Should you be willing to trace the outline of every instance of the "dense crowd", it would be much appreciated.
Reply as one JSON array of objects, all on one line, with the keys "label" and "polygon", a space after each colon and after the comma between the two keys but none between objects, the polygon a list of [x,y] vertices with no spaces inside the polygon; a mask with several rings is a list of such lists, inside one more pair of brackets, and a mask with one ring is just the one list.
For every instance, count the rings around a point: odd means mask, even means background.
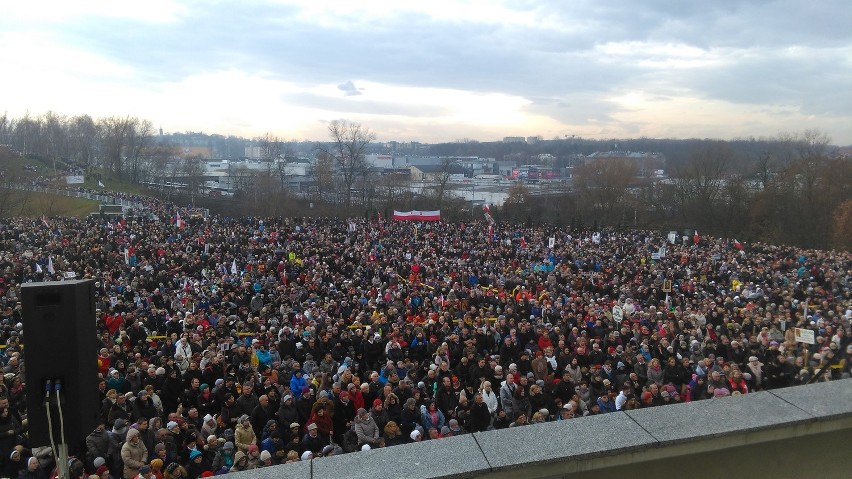
[{"label": "dense crowd", "polygon": [[[56,218],[0,221],[0,280],[3,383],[0,392],[0,453],[3,477],[44,477],[48,474],[27,440],[22,344],[32,331],[22,331],[19,285],[32,281],[60,281],[71,276],[95,280],[97,314],[100,418],[71,465],[72,476],[184,478],[188,479],[468,433],[690,401],[719,400],[727,396],[849,376],[847,341],[852,317],[850,252],[805,251],[791,247],[739,243],[708,237],[669,237],[655,232],[572,231],[546,226],[427,223],[364,219],[199,218],[191,211],[146,201],[162,222]],[[815,345],[797,341],[795,327],[814,331]]]}]

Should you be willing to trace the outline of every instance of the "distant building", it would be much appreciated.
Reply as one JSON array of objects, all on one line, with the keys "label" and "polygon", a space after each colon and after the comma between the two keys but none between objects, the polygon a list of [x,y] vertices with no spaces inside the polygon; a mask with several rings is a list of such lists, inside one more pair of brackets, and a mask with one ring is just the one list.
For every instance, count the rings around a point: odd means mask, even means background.
[{"label": "distant building", "polygon": [[503,143],[526,143],[526,138],[522,136],[518,137],[508,136],[503,138]]},{"label": "distant building", "polygon": [[421,181],[426,182],[438,180],[444,173],[448,173],[451,175],[464,175],[468,170],[457,164],[444,165],[440,164],[436,164],[434,165],[427,165],[409,166],[411,181]]},{"label": "distant building", "polygon": [[365,160],[367,164],[375,168],[380,169],[390,169],[394,167],[394,158],[392,155],[382,154],[369,154],[365,156]]},{"label": "distant building", "polygon": [[585,163],[593,161],[613,159],[620,159],[632,161],[637,166],[637,177],[644,178],[658,177],[658,171],[664,167],[666,159],[662,153],[652,152],[609,151],[605,152],[596,152],[589,155],[585,158]]},{"label": "distant building", "polygon": [[526,138],[526,142],[529,144],[534,144],[543,141],[543,137],[541,136],[530,136]]},{"label": "distant building", "polygon": [[265,157],[266,153],[264,148],[260,146],[245,146],[245,157],[249,159],[261,159]]}]

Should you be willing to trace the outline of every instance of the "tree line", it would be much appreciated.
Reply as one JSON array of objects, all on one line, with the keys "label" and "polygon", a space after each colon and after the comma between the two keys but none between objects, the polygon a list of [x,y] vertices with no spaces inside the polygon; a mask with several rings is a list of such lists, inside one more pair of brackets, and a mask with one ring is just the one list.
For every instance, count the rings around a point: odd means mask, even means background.
[{"label": "tree line", "polygon": [[[781,134],[774,138],[725,141],[648,139],[618,140],[557,139],[529,144],[483,143],[468,141],[429,146],[430,155],[487,156],[526,165],[543,151],[553,155],[553,168],[572,170],[570,183],[542,183],[535,188],[519,183],[512,187],[505,205],[491,208],[496,219],[520,223],[549,223],[567,226],[697,230],[715,235],[749,241],[795,244],[813,248],[852,248],[852,160],[839,154],[823,132],[811,130],[798,134]],[[192,201],[233,214],[274,215],[306,214],[389,214],[395,209],[441,209],[448,220],[482,219],[473,206],[453,195],[448,179],[453,163],[446,161],[430,186],[415,194],[405,173],[374,170],[365,160],[366,153],[383,150],[375,142],[376,135],[362,124],[341,120],[328,123],[328,141],[311,144],[308,191],[292,191],[284,161],[268,162],[268,169],[252,170],[237,166],[231,173],[237,195],[225,202],[204,196],[204,166],[200,155],[184,156],[176,146],[156,136],[151,121],[130,116],[93,118],[88,115],[66,116],[48,112],[42,115],[17,118],[0,115],[0,144],[22,155],[40,158],[58,173],[77,168],[86,174],[96,169],[128,182],[142,184],[159,178],[182,177],[187,184],[179,191],[164,189],[154,193]],[[589,152],[608,149],[666,151],[665,163],[652,166],[666,171],[665,178],[655,178],[646,166],[626,158],[584,159]],[[291,159],[297,156],[294,144],[269,133],[244,142],[260,147],[266,159]]]},{"label": "tree line", "polygon": [[823,249],[852,250],[852,159],[837,152],[826,135],[820,131],[810,130],[799,134],[785,134],[765,143],[765,148],[754,151],[737,150],[735,143],[723,141],[702,141],[684,158],[666,162],[666,177],[656,178],[638,174],[636,162],[623,158],[608,158],[581,163],[574,169],[573,188],[569,194],[532,196],[527,188],[520,186],[514,189],[501,213],[514,221],[551,222],[589,227],[647,228],[673,230],[696,230],[708,234],[747,241],[797,245]]}]

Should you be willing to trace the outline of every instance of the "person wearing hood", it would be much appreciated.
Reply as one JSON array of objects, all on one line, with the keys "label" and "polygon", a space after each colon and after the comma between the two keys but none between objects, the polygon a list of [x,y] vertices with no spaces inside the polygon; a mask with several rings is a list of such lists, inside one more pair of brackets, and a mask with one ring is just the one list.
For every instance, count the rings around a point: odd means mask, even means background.
[{"label": "person wearing hood", "polygon": [[234,461],[233,465],[229,470],[230,473],[242,471],[247,470],[248,468],[249,459],[245,452],[241,451],[237,451],[234,457]]},{"label": "person wearing hood", "polygon": [[222,469],[230,470],[235,462],[235,447],[233,442],[227,441],[223,445],[217,452],[215,457],[211,465],[211,470],[216,472]]},{"label": "person wearing hood", "polygon": [[299,368],[297,364],[294,364],[294,370],[290,382],[290,389],[292,394],[297,401],[300,399],[302,394],[305,387],[308,387],[308,383],[304,377],[301,368]]},{"label": "person wearing hood", "polygon": [[88,463],[92,463],[96,458],[100,457],[104,458],[107,457],[110,451],[110,439],[108,431],[106,429],[105,421],[99,420],[95,429],[87,435],[85,442],[87,451],[86,456]]},{"label": "person wearing hood", "polygon": [[212,414],[206,414],[203,419],[201,428],[201,432],[203,436],[216,435],[217,433],[218,425],[216,420]]},{"label": "person wearing hood", "polygon": [[235,440],[234,441],[238,450],[246,453],[250,445],[257,443],[257,437],[251,425],[249,415],[244,415],[239,418],[238,423],[234,431]]},{"label": "person wearing hood", "polygon": [[1,472],[4,477],[8,477],[12,478],[17,477],[24,467],[26,467],[28,463],[28,459],[24,454],[24,449],[22,445],[18,445],[11,450],[7,459],[1,463],[3,464]]},{"label": "person wearing hood", "polygon": [[39,463],[38,459],[34,457],[30,457],[26,463],[26,468],[22,470],[17,477],[23,479],[46,479],[48,476],[47,471],[44,470]]},{"label": "person wearing hood", "polygon": [[[107,455],[102,456],[110,461],[108,465],[114,470],[118,471],[121,467],[120,454],[121,456],[122,444],[125,442],[128,431],[128,427],[126,423],[123,419],[116,420],[112,429],[107,432],[109,443],[108,451]],[[144,444],[142,438],[140,432],[140,441]]]},{"label": "person wearing hood", "polygon": [[134,479],[139,473],[139,468],[147,464],[148,452],[140,437],[139,431],[135,429],[130,429],[127,433],[127,437],[126,441],[122,447],[120,455],[121,459],[124,464],[123,475],[124,479]]},{"label": "person wearing hood", "polygon": [[360,408],[357,412],[354,421],[354,429],[358,439],[358,446],[369,445],[373,447],[378,445],[380,436],[380,430],[370,413],[365,408]]},{"label": "person wearing hood", "polygon": [[749,374],[750,378],[747,380],[748,386],[750,391],[759,391],[765,388],[764,387],[766,382],[766,376],[764,366],[757,356],[752,355],[748,359],[748,361],[742,371]]}]

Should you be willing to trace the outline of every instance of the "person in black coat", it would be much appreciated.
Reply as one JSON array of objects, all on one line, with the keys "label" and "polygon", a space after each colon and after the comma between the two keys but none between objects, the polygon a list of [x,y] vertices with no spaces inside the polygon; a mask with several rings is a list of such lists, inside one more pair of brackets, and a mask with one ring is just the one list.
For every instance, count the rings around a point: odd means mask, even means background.
[{"label": "person in black coat", "polygon": [[468,430],[471,432],[479,432],[487,430],[491,423],[491,416],[487,404],[484,403],[481,393],[474,396],[474,401],[470,409],[468,425]]}]

